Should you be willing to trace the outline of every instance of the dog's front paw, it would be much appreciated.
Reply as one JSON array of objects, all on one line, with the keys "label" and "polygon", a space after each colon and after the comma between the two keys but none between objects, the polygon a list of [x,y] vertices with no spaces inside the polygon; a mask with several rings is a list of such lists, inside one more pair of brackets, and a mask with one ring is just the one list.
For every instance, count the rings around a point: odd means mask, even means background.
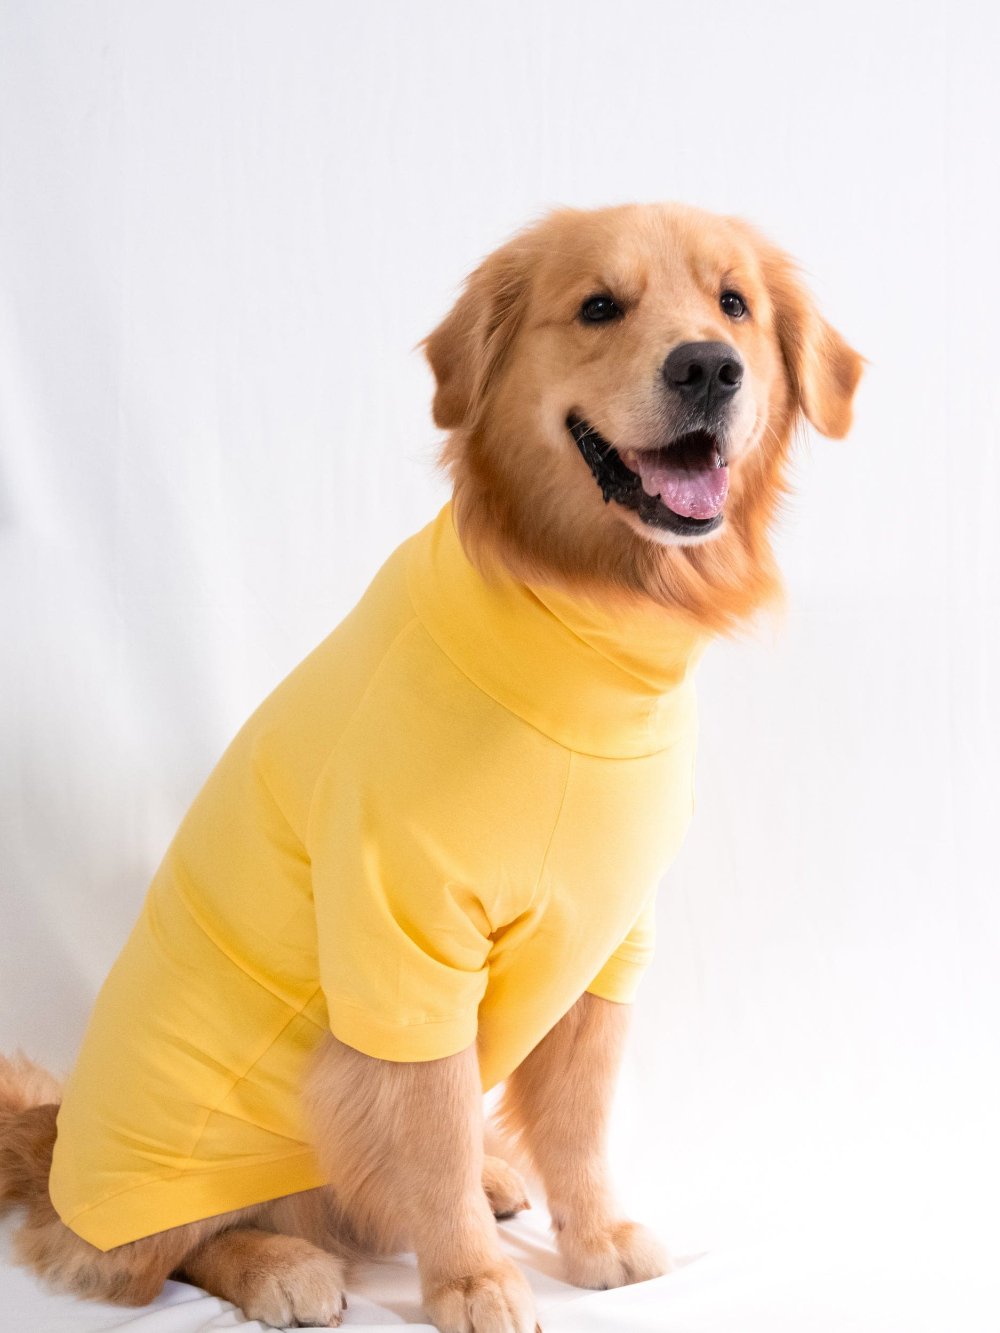
[{"label": "dog's front paw", "polygon": [[568,1226],[560,1232],[559,1243],[566,1265],[568,1278],[574,1285],[597,1289],[615,1288],[663,1275],[671,1270],[670,1259],[664,1247],[648,1229],[632,1221],[618,1221],[585,1233]]},{"label": "dog's front paw", "polygon": [[532,1294],[525,1279],[515,1264],[502,1260],[471,1276],[451,1280],[433,1289],[425,1298],[426,1311],[440,1333],[535,1333],[537,1327]]},{"label": "dog's front paw", "polygon": [[531,1206],[528,1198],[526,1185],[522,1177],[515,1169],[499,1158],[486,1155],[483,1166],[482,1183],[493,1213],[499,1219],[508,1218]]}]

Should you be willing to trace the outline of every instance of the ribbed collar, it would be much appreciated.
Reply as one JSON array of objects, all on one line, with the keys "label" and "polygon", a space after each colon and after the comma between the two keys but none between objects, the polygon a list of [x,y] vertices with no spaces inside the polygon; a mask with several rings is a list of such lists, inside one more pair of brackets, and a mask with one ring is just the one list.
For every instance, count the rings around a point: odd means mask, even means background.
[{"label": "ribbed collar", "polygon": [[455,527],[450,503],[408,543],[408,584],[416,612],[437,644],[463,673],[494,699],[555,741],[583,753],[612,758],[636,757],[664,750],[694,721],[692,669],[710,637],[687,621],[653,603],[612,596],[606,604],[547,585],[529,585],[503,573],[486,579],[466,556]]}]

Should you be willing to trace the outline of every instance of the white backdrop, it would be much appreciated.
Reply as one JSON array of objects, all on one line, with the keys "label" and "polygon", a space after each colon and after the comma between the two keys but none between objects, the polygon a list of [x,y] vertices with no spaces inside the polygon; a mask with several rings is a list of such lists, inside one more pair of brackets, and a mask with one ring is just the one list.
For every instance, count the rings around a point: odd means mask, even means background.
[{"label": "white backdrop", "polygon": [[894,1332],[895,1283],[910,1278],[925,1313],[940,1298],[965,1333],[996,1297],[1000,988],[997,854],[1000,631],[997,352],[996,6],[914,3],[530,3],[7,0],[0,5],[0,587],[1,1049],[18,1044],[57,1068],[70,1063],[92,1000],[180,816],[229,738],[261,698],[343,616],[389,549],[433,514],[446,493],[435,471],[429,374],[413,347],[445,311],[465,271],[518,225],[549,206],[673,198],[750,216],[803,260],[826,313],[871,361],[847,443],[807,439],[779,545],[790,591],[785,622],[711,651],[701,671],[702,740],[696,825],[662,893],[658,960],[644,986],[616,1124],[615,1152],[629,1197],[680,1250],[811,1255],[787,1270],[835,1302],[849,1270]]}]

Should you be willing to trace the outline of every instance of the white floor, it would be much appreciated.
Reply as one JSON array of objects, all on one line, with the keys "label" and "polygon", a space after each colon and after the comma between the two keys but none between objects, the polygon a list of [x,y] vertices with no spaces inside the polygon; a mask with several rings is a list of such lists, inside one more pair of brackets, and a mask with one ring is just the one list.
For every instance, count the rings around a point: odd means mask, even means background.
[{"label": "white floor", "polygon": [[[559,1279],[559,1262],[539,1213],[503,1224],[506,1250],[522,1264],[535,1291],[543,1333],[788,1333],[999,1333],[1000,1293],[996,1256],[951,1256],[894,1252],[891,1247],[833,1251],[801,1236],[782,1247],[749,1248],[681,1260],[671,1276],[618,1291],[593,1293],[570,1287]],[[0,1227],[0,1329],[49,1333],[95,1333],[126,1329],[130,1333],[197,1333],[237,1327],[258,1330],[228,1304],[184,1284],[170,1282],[154,1304],[139,1311],[78,1301],[46,1292],[32,1276],[9,1264],[10,1221]],[[421,1313],[415,1265],[406,1255],[395,1261],[359,1268],[351,1284],[344,1326],[391,1331],[401,1326],[430,1330]]]}]

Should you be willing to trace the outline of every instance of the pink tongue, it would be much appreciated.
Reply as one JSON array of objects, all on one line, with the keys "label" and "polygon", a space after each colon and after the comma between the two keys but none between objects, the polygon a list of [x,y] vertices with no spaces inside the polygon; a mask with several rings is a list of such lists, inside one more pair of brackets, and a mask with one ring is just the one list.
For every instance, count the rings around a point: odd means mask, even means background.
[{"label": "pink tongue", "polygon": [[629,451],[623,458],[627,466],[639,474],[644,489],[648,495],[657,495],[668,508],[680,515],[701,519],[713,517],[721,511],[728,491],[729,476],[727,467],[712,467],[690,468],[679,462],[664,463],[662,454]]}]

